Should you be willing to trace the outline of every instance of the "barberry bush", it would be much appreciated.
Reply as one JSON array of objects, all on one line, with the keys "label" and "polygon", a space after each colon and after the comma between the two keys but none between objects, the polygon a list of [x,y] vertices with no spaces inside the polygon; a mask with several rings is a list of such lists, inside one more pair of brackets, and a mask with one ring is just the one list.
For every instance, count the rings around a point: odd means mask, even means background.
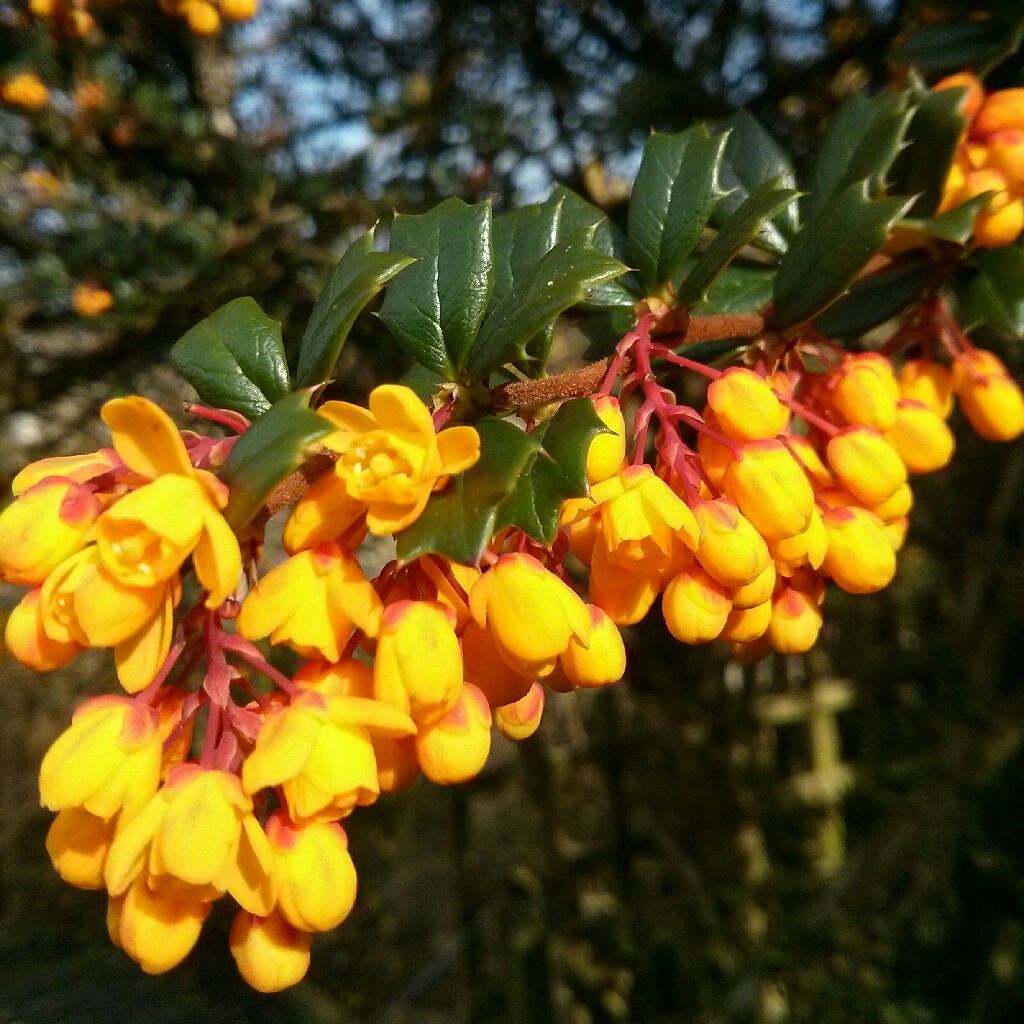
[{"label": "barberry bush", "polygon": [[[42,760],[40,801],[56,815],[45,845],[56,869],[69,884],[108,892],[110,938],[150,974],[170,970],[192,950],[214,901],[229,896],[238,906],[229,944],[243,978],[266,993],[296,984],[308,969],[311,936],[342,924],[356,900],[357,876],[342,823],[358,808],[406,788],[421,774],[440,786],[467,782],[484,768],[494,732],[522,741],[540,727],[547,700],[577,688],[612,686],[627,672],[622,632],[656,608],[682,644],[724,643],[739,663],[808,652],[819,639],[830,589],[867,595],[891,583],[913,510],[912,478],[942,469],[954,455],[953,410],[985,440],[1010,441],[1024,433],[1022,392],[998,356],[970,340],[976,327],[1016,338],[1024,334],[1024,89],[989,92],[970,71],[927,84],[913,71],[900,89],[848,99],[832,118],[806,181],[798,181],[787,154],[749,114],[648,139],[621,229],[581,196],[559,186],[546,201],[495,216],[490,205],[450,199],[420,215],[397,214],[383,245],[370,229],[348,248],[318,299],[290,366],[280,328],[251,298],[235,298],[188,331],[173,348],[174,363],[199,395],[187,410],[204,430],[179,430],[165,410],[137,395],[104,404],[110,447],[31,463],[13,481],[14,500],[0,516],[0,573],[26,591],[6,626],[7,649],[29,668],[50,672],[91,648],[110,648],[121,693],[86,700]],[[374,388],[365,406],[330,397],[335,366],[356,321],[372,314],[412,361],[405,379]],[[570,319],[590,340],[587,360],[551,374],[552,341]],[[271,564],[265,554],[267,525],[282,519],[284,557]],[[105,300],[96,287],[77,296],[81,315],[102,315]],[[37,105],[37,85],[12,82],[14,104]],[[363,552],[384,543],[393,557],[374,574]]]}]

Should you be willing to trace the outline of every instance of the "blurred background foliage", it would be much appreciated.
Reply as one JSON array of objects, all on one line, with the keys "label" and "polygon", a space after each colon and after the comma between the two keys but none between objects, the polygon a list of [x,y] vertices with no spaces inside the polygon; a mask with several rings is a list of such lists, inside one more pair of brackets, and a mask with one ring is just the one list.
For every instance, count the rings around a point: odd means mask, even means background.
[{"label": "blurred background foliage", "polygon": [[[35,780],[41,755],[84,695],[111,685],[102,655],[40,680],[6,660],[0,732],[0,1022],[218,1021],[399,1022],[839,1022],[1016,1024],[1024,1013],[1024,700],[1019,639],[1024,628],[1024,446],[994,447],[964,431],[953,467],[920,482],[917,517],[895,586],[874,597],[832,601],[826,637],[813,656],[742,669],[716,651],[681,649],[656,620],[630,631],[628,685],[551,700],[540,734],[517,747],[501,742],[479,781],[451,792],[427,785],[358,813],[349,829],[362,890],[353,918],[317,945],[309,979],[293,992],[262,998],[239,982],[226,949],[227,915],[214,915],[197,952],[171,976],[147,978],[105,939],[102,896],[68,890],[48,866]],[[890,0],[262,0],[257,19],[199,39],[148,0],[92,3],[98,30],[82,39],[59,38],[12,0],[0,0],[0,78],[34,70],[50,91],[39,110],[0,106],[0,465],[5,484],[28,459],[104,444],[95,413],[109,395],[141,391],[173,408],[186,392],[165,361],[171,343],[225,300],[252,294],[296,343],[318,290],[345,244],[371,224],[453,195],[509,206],[543,198],[558,179],[618,216],[649,128],[674,131],[747,105],[802,162],[813,153],[822,122],[843,96],[899,77],[885,52],[915,24],[978,11],[975,4],[910,5]],[[338,387],[354,397],[403,369],[399,355],[370,320],[345,351]],[[995,86],[1021,83],[1018,58],[997,69]],[[1000,351],[1020,371],[1018,349]]]}]

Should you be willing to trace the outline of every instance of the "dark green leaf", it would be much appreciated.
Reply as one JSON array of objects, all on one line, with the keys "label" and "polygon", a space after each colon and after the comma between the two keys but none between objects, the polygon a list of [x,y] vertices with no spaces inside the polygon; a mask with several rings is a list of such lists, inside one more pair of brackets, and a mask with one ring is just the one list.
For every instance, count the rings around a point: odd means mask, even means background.
[{"label": "dark green leaf", "polygon": [[992,62],[1003,54],[1013,52],[1020,44],[1020,33],[998,19],[970,21],[951,21],[920,25],[909,31],[892,51],[891,57],[899,63],[913,66],[925,73],[974,67]]},{"label": "dark green leaf", "polygon": [[779,187],[778,181],[767,181],[748,196],[723,225],[707,249],[699,256],[677,291],[677,300],[680,305],[690,305],[705,298],[708,288],[742,248],[754,240],[766,226],[801,194],[793,189]]},{"label": "dark green leaf", "polygon": [[593,400],[582,398],[564,402],[552,418],[540,424],[530,435],[542,445],[528,471],[520,476],[515,491],[501,507],[496,523],[496,529],[508,525],[517,527],[545,545],[551,545],[557,532],[560,507],[567,498],[585,496],[589,491],[586,469],[587,454],[590,444],[597,435],[608,431],[594,409]]},{"label": "dark green leaf", "polygon": [[[746,198],[767,182],[773,181],[781,188],[795,188],[795,176],[788,155],[754,117],[745,110],[738,110],[725,124],[728,135],[720,171],[721,187],[729,192],[722,198],[712,222],[721,223],[735,212]],[[791,203],[765,224],[764,230],[754,241],[755,245],[779,254],[785,252],[789,240],[798,228],[798,207]]]},{"label": "dark green leaf", "polygon": [[741,265],[734,262],[721,273],[709,289],[707,299],[691,311],[697,314],[756,312],[763,310],[771,301],[773,288],[777,271],[772,267]]},{"label": "dark green leaf", "polygon": [[836,194],[855,182],[868,179],[868,194],[875,197],[898,153],[912,113],[906,93],[888,94],[872,98],[856,93],[848,97],[830,119],[811,173],[809,193],[804,203],[808,218],[813,217]]},{"label": "dark green leaf", "polygon": [[357,316],[382,287],[413,260],[409,257],[393,253],[375,252],[373,248],[374,232],[372,227],[352,244],[341,259],[317,300],[306,327],[299,352],[296,385],[302,387],[316,385],[328,379]]},{"label": "dark green leaf", "polygon": [[724,194],[718,183],[718,171],[726,141],[725,135],[712,139],[704,125],[697,125],[679,134],[653,134],[647,142],[630,200],[627,229],[630,255],[637,266],[649,295],[657,293],[675,276],[695,246],[712,213]]},{"label": "dark green leaf", "polygon": [[[625,235],[602,211],[569,189],[559,185],[553,191],[546,204],[560,203],[560,215],[558,223],[558,238],[571,237],[587,226],[597,225],[592,242],[594,249],[627,264]],[[632,307],[643,295],[643,288],[637,273],[630,271],[616,278],[598,283],[587,289],[582,306],[596,310]]]},{"label": "dark green leaf", "polygon": [[413,362],[408,370],[401,378],[399,383],[413,390],[424,403],[429,405],[433,396],[442,384],[446,384],[446,379],[419,363]]},{"label": "dark green leaf", "polygon": [[511,292],[489,310],[466,365],[469,380],[482,380],[495,368],[507,362],[522,360],[526,354],[526,345],[561,313],[582,299],[590,286],[618,275],[625,269],[617,260],[595,250],[591,244],[596,227],[592,225],[556,245],[538,262],[518,278]]},{"label": "dark green leaf", "polygon": [[927,236],[966,245],[972,233],[975,218],[978,212],[985,207],[992,196],[993,192],[985,192],[950,210],[941,215],[922,219],[912,218],[904,218],[895,226],[900,229],[905,228],[911,231],[915,231]]},{"label": "dark green leaf", "polygon": [[481,457],[476,465],[464,473],[454,476],[444,489],[432,495],[420,517],[397,537],[397,557],[407,563],[422,555],[436,553],[463,564],[477,564],[492,536],[501,504],[512,494],[524,468],[539,449],[539,442],[511,423],[492,417],[484,417],[475,424],[481,438]]},{"label": "dark green leaf", "polygon": [[776,323],[783,328],[808,321],[819,314],[847,290],[870,259],[885,244],[891,225],[905,213],[912,200],[898,199],[870,200],[866,181],[862,181],[848,186],[829,201],[796,237],[780,266],[774,287],[773,298]]},{"label": "dark green leaf", "polygon": [[1014,246],[1006,246],[980,252],[973,261],[978,271],[976,275],[960,293],[960,315],[963,325],[968,329],[983,325],[1014,336],[1024,336],[1024,251]]},{"label": "dark green leaf", "polygon": [[750,344],[750,338],[734,339],[715,339],[686,344],[676,347],[676,352],[692,360],[708,364],[722,356]]},{"label": "dark green leaf", "polygon": [[289,393],[290,384],[279,322],[268,318],[252,298],[244,297],[229,302],[191,329],[176,342],[171,351],[172,360],[180,373],[194,387],[202,401],[213,407],[230,409],[253,419],[267,411],[273,403]]},{"label": "dark green leaf", "polygon": [[931,266],[926,257],[905,265],[894,267],[855,282],[848,291],[815,320],[815,327],[825,335],[836,336],[860,334],[882,323],[901,312],[917,300],[927,285],[931,275]]},{"label": "dark green leaf", "polygon": [[491,207],[488,202],[470,206],[453,197],[422,215],[396,215],[392,231],[391,250],[417,260],[390,285],[379,315],[408,354],[431,370],[451,380],[460,379],[465,360],[473,344],[490,297],[494,279],[491,243]]},{"label": "dark green leaf", "polygon": [[932,216],[940,205],[945,183],[967,121],[959,111],[966,90],[957,88],[933,92],[922,90],[919,102],[906,132],[906,147],[894,163],[891,176],[895,187],[900,193],[917,197],[910,211],[913,216],[921,218]]},{"label": "dark green leaf", "polygon": [[311,445],[334,430],[332,424],[307,408],[312,390],[304,389],[287,395],[261,416],[241,435],[232,448],[221,475],[231,492],[224,515],[229,525],[237,530],[253,518],[276,487],[305,461]]}]

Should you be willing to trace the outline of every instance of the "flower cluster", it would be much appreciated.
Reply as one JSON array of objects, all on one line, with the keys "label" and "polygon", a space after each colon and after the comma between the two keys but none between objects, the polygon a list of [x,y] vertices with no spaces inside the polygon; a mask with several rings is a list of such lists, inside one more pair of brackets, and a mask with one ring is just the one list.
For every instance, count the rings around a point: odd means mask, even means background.
[{"label": "flower cluster", "polygon": [[945,212],[983,194],[991,193],[991,197],[975,219],[972,239],[980,246],[999,247],[1013,242],[1024,229],[1024,88],[1013,88],[987,94],[977,77],[967,71],[946,77],[936,84],[935,89],[963,88],[967,92],[961,110],[969,122],[947,179],[939,212]]}]

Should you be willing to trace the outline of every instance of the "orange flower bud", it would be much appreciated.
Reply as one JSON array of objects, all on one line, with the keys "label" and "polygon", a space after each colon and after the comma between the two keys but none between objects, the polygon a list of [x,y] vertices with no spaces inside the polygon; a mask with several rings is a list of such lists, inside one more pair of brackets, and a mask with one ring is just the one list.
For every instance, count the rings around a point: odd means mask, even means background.
[{"label": "orange flower bud", "polygon": [[41,588],[35,588],[24,595],[21,601],[9,614],[5,627],[5,642],[8,650],[15,659],[37,672],[48,672],[67,664],[86,648],[73,639],[65,641],[54,641],[46,634],[43,623],[41,604]]},{"label": "orange flower bud", "polygon": [[20,72],[0,84],[0,101],[12,106],[17,106],[27,110],[39,110],[47,106],[49,99],[49,90],[36,74],[29,72]]},{"label": "orange flower bud", "polygon": [[138,876],[120,899],[111,899],[108,926],[112,940],[149,974],[161,974],[178,965],[194,948],[211,906],[208,902],[185,895],[170,896],[150,889],[144,876]]},{"label": "orange flower bud", "polygon": [[89,890],[101,889],[104,885],[103,871],[107,853],[113,838],[116,819],[105,820],[79,807],[72,807],[61,811],[53,821],[46,838],[46,848],[54,867],[64,881],[78,888]]},{"label": "orange flower bud", "polygon": [[822,624],[822,615],[813,594],[787,586],[782,586],[772,599],[771,620],[766,634],[773,649],[782,654],[795,654],[807,652],[816,643]]},{"label": "orange flower bud", "polygon": [[772,439],[752,442],[736,449],[733,461],[725,472],[724,483],[725,491],[756,530],[766,538],[793,537],[807,530],[814,505],[813,491],[805,473],[781,441]]},{"label": "orange flower bud", "polygon": [[952,366],[952,388],[957,395],[973,381],[991,375],[1009,376],[1009,371],[1001,359],[995,353],[983,349],[971,348],[959,353]]},{"label": "orange flower bud", "polygon": [[323,822],[295,824],[279,809],[271,815],[266,824],[266,833],[270,846],[274,852],[278,877],[277,906],[280,913],[293,926],[308,932],[323,932],[338,926],[350,913],[356,898],[357,879],[355,867],[349,854],[347,836],[340,824]]},{"label": "orange flower bud", "polygon": [[556,657],[565,650],[572,635],[583,644],[589,643],[590,617],[583,600],[566,584],[531,556],[524,553],[502,555],[493,567],[483,574],[470,593],[470,607],[477,624],[489,629],[497,647],[508,664],[524,674],[540,674],[553,667]]},{"label": "orange flower bud", "polygon": [[232,21],[241,21],[248,20],[254,17],[258,10],[258,0],[220,0],[221,13],[225,19]]},{"label": "orange flower bud", "polygon": [[432,602],[402,601],[387,607],[383,615],[373,672],[375,696],[407,713],[420,725],[440,719],[454,706],[463,683],[463,662],[458,640],[453,628],[454,614]]},{"label": "orange flower bud", "polygon": [[788,421],[788,410],[778,399],[765,379],[752,371],[742,367],[730,367],[708,386],[707,400],[723,433],[732,440],[742,443],[775,437],[785,428]]},{"label": "orange flower bud", "polygon": [[879,504],[892,496],[907,480],[906,468],[895,449],[876,431],[867,427],[852,427],[839,432],[829,441],[826,454],[830,466],[843,485],[859,500],[870,506]]},{"label": "orange flower bud", "polygon": [[510,739],[518,741],[528,738],[536,731],[540,724],[546,700],[544,688],[540,683],[534,683],[527,694],[514,703],[493,709],[494,723],[498,731]]},{"label": "orange flower bud", "polygon": [[717,638],[724,627],[732,607],[726,587],[712,578],[700,565],[696,564],[671,579],[663,595],[662,609],[666,624],[674,637],[684,643],[699,644]]},{"label": "orange flower bud", "polygon": [[858,594],[876,592],[892,581],[896,567],[892,549],[884,533],[882,522],[869,511],[855,507],[840,507],[827,510],[823,518],[828,537],[828,548],[823,565],[824,571],[845,591]]},{"label": "orange flower bud", "polygon": [[217,32],[220,26],[220,16],[216,8],[204,0],[186,0],[182,12],[187,21],[190,31],[196,36],[208,36]]},{"label": "orange flower bud", "polygon": [[626,667],[626,654],[621,635],[611,618],[599,607],[591,603],[588,607],[591,619],[590,646],[585,648],[571,637],[568,647],[560,656],[560,663],[568,678],[577,686],[590,688],[607,685],[621,679]]},{"label": "orange flower bud", "polygon": [[755,580],[769,564],[770,557],[765,540],[735,506],[722,499],[702,502],[694,507],[693,511],[701,530],[701,537],[696,557],[701,566],[725,587],[741,587]]},{"label": "orange flower bud", "polygon": [[730,643],[750,643],[766,634],[772,618],[772,604],[770,599],[761,604],[748,608],[733,608],[728,617],[720,635],[721,639]]},{"label": "orange flower bud", "polygon": [[621,468],[626,452],[626,430],[624,418],[618,400],[608,395],[601,395],[593,400],[595,411],[609,431],[593,438],[587,453],[586,469],[589,482],[595,484],[613,477]]},{"label": "orange flower bud", "polygon": [[230,931],[229,946],[240,974],[251,987],[263,993],[277,992],[296,984],[304,977],[309,967],[311,934],[290,925],[280,913],[273,913],[266,917],[260,917],[243,911],[236,916]]},{"label": "orange flower bud", "polygon": [[835,407],[850,424],[869,426],[881,431],[889,429],[895,420],[896,403],[900,396],[899,387],[889,360],[878,353],[865,353],[847,358],[836,373],[836,382],[832,397]]},{"label": "orange flower bud", "polygon": [[984,139],[993,132],[1024,129],[1024,88],[1015,88],[995,92],[988,95],[971,128],[972,135]]},{"label": "orange flower bud", "polygon": [[111,292],[104,288],[89,284],[79,284],[72,290],[71,299],[71,304],[74,311],[81,316],[90,317],[101,315],[114,307],[114,297]]},{"label": "orange flower bud", "polygon": [[[913,492],[908,482],[898,489],[892,497],[877,505],[871,506],[869,510],[885,523],[898,519],[907,515],[913,505]],[[852,500],[842,504],[856,504]]]},{"label": "orange flower bud", "polygon": [[769,600],[774,590],[777,576],[775,564],[770,561],[763,571],[751,582],[745,585],[734,589],[732,593],[732,603],[734,609],[741,609],[750,608]]},{"label": "orange flower bud", "polygon": [[43,583],[51,571],[81,548],[89,531],[100,515],[101,506],[95,494],[67,478],[51,477],[22,492],[16,500],[0,513],[0,574],[11,583],[33,586]]},{"label": "orange flower bud", "polygon": [[952,456],[955,444],[953,435],[945,421],[920,402],[904,399],[898,403],[896,419],[892,428],[885,435],[886,439],[897,451],[910,473],[918,474],[932,472],[942,468],[948,464]]},{"label": "orange flower bud", "polygon": [[795,570],[807,564],[813,569],[817,569],[824,559],[828,541],[820,513],[814,507],[807,530],[793,537],[780,539],[769,544],[769,549],[777,570],[783,575],[791,576]]},{"label": "orange flower bud", "polygon": [[528,692],[534,681],[534,676],[521,673],[506,663],[489,630],[481,627],[472,620],[467,626],[462,638],[463,661],[466,681],[474,684],[484,693],[492,707],[515,703]]},{"label": "orange flower bud", "polygon": [[979,246],[995,248],[1008,245],[1016,240],[1024,229],[1024,198],[1014,198],[994,209],[987,209],[979,212],[976,218],[973,231],[973,239]]},{"label": "orange flower bud", "polygon": [[403,791],[411,785],[421,773],[416,749],[415,735],[396,737],[376,736],[372,738],[373,751],[376,762],[379,790],[383,793],[394,793]]},{"label": "orange flower bud", "polygon": [[466,682],[455,705],[444,717],[432,724],[422,726],[416,737],[417,752],[423,773],[432,781],[438,784],[447,785],[465,782],[479,774],[487,760],[490,748],[491,711],[483,692]]},{"label": "orange flower bud", "polygon": [[983,438],[994,441],[1012,441],[1024,432],[1024,398],[1017,383],[1007,375],[995,373],[977,378],[969,378],[958,391],[961,409],[975,431]]},{"label": "orange flower bud", "polygon": [[956,88],[961,88],[967,91],[959,107],[960,113],[969,121],[975,119],[985,100],[985,90],[977,76],[970,72],[960,72],[942,78],[932,87],[933,91]]},{"label": "orange flower bud", "polygon": [[919,401],[942,418],[948,418],[953,405],[952,392],[952,376],[950,370],[942,364],[926,359],[920,358],[908,360],[899,371],[898,378],[901,398]]},{"label": "orange flower bud", "polygon": [[1004,176],[1011,189],[1018,192],[1024,188],[1024,130],[1004,130],[992,134],[988,140],[990,164]]}]

